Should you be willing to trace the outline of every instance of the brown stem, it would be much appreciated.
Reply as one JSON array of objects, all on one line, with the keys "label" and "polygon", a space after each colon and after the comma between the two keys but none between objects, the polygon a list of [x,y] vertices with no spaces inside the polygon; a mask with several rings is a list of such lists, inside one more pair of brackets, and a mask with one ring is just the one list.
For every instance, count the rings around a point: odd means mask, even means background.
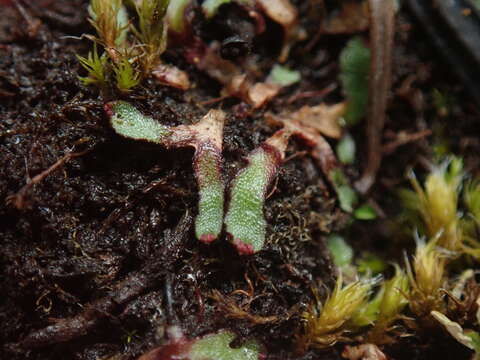
[{"label": "brown stem", "polygon": [[396,5],[394,0],[369,0],[370,22],[370,38],[372,53],[370,68],[369,95],[367,130],[367,141],[368,145],[367,154],[367,165],[360,180],[356,184],[356,189],[362,193],[366,193],[375,181],[376,175],[380,167],[382,158],[382,147],[381,140],[386,114],[387,104],[391,85],[392,57],[393,43],[395,27],[395,10]]},{"label": "brown stem", "polygon": [[420,140],[431,135],[432,131],[429,129],[421,131],[414,133],[399,133],[396,139],[384,145],[382,149],[383,154],[387,155],[393,153],[399,147],[406,144]]},{"label": "brown stem", "polygon": [[16,193],[7,197],[6,202],[13,205],[15,207],[20,210],[25,209],[27,205],[26,196],[32,187],[36,184],[40,182],[49,175],[61,167],[66,163],[72,159],[78,157],[82,156],[90,151],[90,149],[81,152],[73,153],[72,152],[68,153],[58,160],[52,165],[47,169],[42,172],[31,179]]}]

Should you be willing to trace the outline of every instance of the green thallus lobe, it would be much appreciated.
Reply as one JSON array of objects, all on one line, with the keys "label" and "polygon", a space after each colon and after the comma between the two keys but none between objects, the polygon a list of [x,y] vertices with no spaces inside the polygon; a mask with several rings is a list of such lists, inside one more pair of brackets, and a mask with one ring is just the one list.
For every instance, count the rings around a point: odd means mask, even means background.
[{"label": "green thallus lobe", "polygon": [[290,134],[284,130],[280,130],[265,142],[251,152],[247,159],[248,163],[246,167],[239,171],[232,183],[230,195],[230,205],[225,219],[226,229],[227,233],[231,236],[233,243],[239,253],[245,255],[252,254],[262,249],[265,240],[266,228],[266,222],[263,215],[263,207],[268,188],[270,184],[275,177],[283,159]]},{"label": "green thallus lobe", "polygon": [[196,219],[196,236],[204,242],[209,243],[216,239],[221,230],[223,221],[224,191],[224,185],[219,170],[222,166],[221,150],[211,143],[205,143],[198,147],[195,153],[194,160],[194,167],[199,187],[199,214]]},{"label": "green thallus lobe", "polygon": [[[199,189],[199,212],[196,219],[196,237],[203,242],[208,243],[216,239],[221,231],[223,220],[224,196],[224,183],[221,176],[222,159],[221,155],[222,145],[224,113],[217,110],[211,110],[201,121],[194,125],[182,125],[175,127],[164,126],[153,119],[142,114],[130,104],[120,101],[107,104],[105,108],[114,130],[120,135],[129,138],[157,143],[169,148],[191,146],[195,148],[194,169]],[[263,215],[263,208],[268,188],[275,177],[283,159],[290,132],[281,129],[247,156],[247,166],[238,172],[231,186],[230,205],[225,219],[226,229],[239,253],[245,255],[259,251],[263,247],[266,231],[266,222]]]},{"label": "green thallus lobe", "polygon": [[115,101],[105,105],[105,110],[110,119],[112,127],[118,134],[131,139],[147,141],[163,145],[168,148],[183,147],[195,147],[194,164],[194,171],[198,184],[200,196],[198,214],[196,218],[195,227],[196,236],[200,241],[208,243],[216,239],[221,231],[223,219],[224,189],[224,183],[221,176],[222,158],[221,153],[222,149],[223,129],[225,114],[219,110],[211,110],[195,125],[182,125],[175,127],[164,126],[153,119],[142,114],[134,107],[128,103],[121,101]]},{"label": "green thallus lobe", "polygon": [[261,345],[255,341],[251,340],[236,348],[229,346],[235,338],[234,334],[226,330],[222,330],[217,333],[212,333],[199,337],[191,339],[186,338],[178,327],[172,326],[166,330],[171,337],[167,343],[148,352],[140,357],[138,360],[168,360],[176,359],[193,360],[264,360],[266,356]]}]

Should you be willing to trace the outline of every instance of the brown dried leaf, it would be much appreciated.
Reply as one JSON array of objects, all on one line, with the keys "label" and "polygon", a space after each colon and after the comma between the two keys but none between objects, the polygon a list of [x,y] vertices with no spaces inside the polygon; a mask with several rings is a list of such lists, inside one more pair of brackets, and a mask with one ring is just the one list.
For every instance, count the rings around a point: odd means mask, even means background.
[{"label": "brown dried leaf", "polygon": [[347,345],[342,353],[342,357],[346,359],[353,360],[387,360],[386,355],[374,344],[363,344],[356,346],[351,346]]},{"label": "brown dried leaf", "polygon": [[322,29],[322,32],[328,34],[352,34],[368,30],[369,24],[368,4],[366,1],[362,2],[348,1],[342,4],[341,11],[327,20]]},{"label": "brown dried leaf", "polygon": [[282,87],[278,84],[266,83],[258,82],[249,88],[246,99],[248,103],[252,105],[254,108],[258,108],[262,106],[268,102],[276,96]]},{"label": "brown dried leaf", "polygon": [[222,58],[219,55],[220,44],[217,42],[212,42],[205,50],[205,52],[195,63],[198,69],[204,71],[211,77],[219,82],[225,86],[227,86],[233,81],[236,76],[242,75],[241,70],[237,65],[230,61]]},{"label": "brown dried leaf", "polygon": [[161,83],[169,86],[183,90],[186,90],[190,88],[190,82],[187,73],[181,70],[174,66],[164,64],[160,64],[152,71],[152,75]]},{"label": "brown dried leaf", "polygon": [[319,132],[328,137],[336,139],[340,138],[342,134],[342,129],[339,122],[341,118],[344,114],[346,109],[346,104],[342,102],[334,105],[321,104],[316,106],[304,106],[295,114],[298,118],[300,122],[315,129]]},{"label": "brown dried leaf", "polygon": [[312,157],[318,164],[322,171],[332,183],[331,174],[333,170],[339,167],[339,164],[336,158],[335,154],[330,145],[320,133],[318,130],[304,123],[297,117],[293,117],[292,114],[278,116],[268,113],[266,116],[266,120],[275,125],[280,125],[282,126],[293,135],[298,137],[304,141],[310,148],[310,154]]},{"label": "brown dried leaf", "polygon": [[280,24],[285,28],[289,28],[295,24],[298,14],[296,8],[291,4],[289,0],[257,0],[257,4],[262,8],[266,15],[276,22]]},{"label": "brown dried leaf", "polygon": [[472,340],[469,336],[465,335],[463,328],[456,322],[452,321],[440,312],[436,311],[432,311],[431,314],[445,329],[447,332],[459,342],[470,349],[475,350],[473,345]]},{"label": "brown dried leaf", "polygon": [[224,86],[222,93],[222,97],[235,96],[254,107],[258,108],[264,105],[276,96],[283,87],[268,80],[264,82],[254,82],[253,76],[248,76],[255,72],[251,69],[243,74],[240,67],[230,61],[223,59],[218,55],[219,49],[219,44],[214,41],[206,50],[205,54],[196,64],[197,68],[205,72]]},{"label": "brown dried leaf", "polygon": [[284,44],[279,57],[279,62],[283,63],[287,59],[291,47],[295,41],[304,38],[304,33],[298,25],[297,27],[298,12],[296,8],[291,4],[289,0],[257,0],[257,4],[261,7],[265,14],[284,28]]},{"label": "brown dried leaf", "polygon": [[317,131],[322,134],[331,138],[338,139],[342,136],[342,129],[340,125],[340,119],[345,114],[346,105],[344,102],[333,105],[328,105],[323,103],[315,106],[304,106],[297,111],[289,114],[281,115],[281,118],[293,122],[301,124]]}]

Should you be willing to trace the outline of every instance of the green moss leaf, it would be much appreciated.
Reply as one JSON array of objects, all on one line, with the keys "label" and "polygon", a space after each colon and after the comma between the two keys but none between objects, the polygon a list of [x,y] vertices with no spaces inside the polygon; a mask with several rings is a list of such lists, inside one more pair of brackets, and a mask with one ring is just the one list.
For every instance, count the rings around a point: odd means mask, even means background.
[{"label": "green moss leaf", "polygon": [[365,204],[354,210],[354,217],[358,220],[371,220],[376,219],[377,215],[374,209],[370,205],[366,204]]},{"label": "green moss leaf", "polygon": [[355,142],[351,135],[345,134],[338,143],[336,149],[337,156],[341,163],[346,164],[352,164],[355,160],[355,153],[356,149]]},{"label": "green moss leaf", "polygon": [[356,124],[359,120],[365,116],[368,102],[368,88],[370,60],[371,55],[369,49],[364,44],[361,38],[357,37],[350,40],[340,55],[340,77],[347,100],[347,110],[344,118],[348,125]]},{"label": "green moss leaf", "polygon": [[335,266],[342,267],[348,265],[352,262],[354,254],[353,250],[346,242],[343,237],[337,234],[333,234],[328,237],[327,241],[327,245],[332,255]]},{"label": "green moss leaf", "polygon": [[358,198],[357,194],[348,183],[346,178],[341,169],[336,169],[331,172],[330,177],[332,181],[338,196],[340,208],[346,212],[351,213],[358,201]]},{"label": "green moss leaf", "polygon": [[385,290],[380,307],[379,321],[383,322],[386,329],[397,318],[403,309],[408,303],[409,281],[407,276],[403,270],[396,266],[396,271],[395,276],[390,279],[383,284]]},{"label": "green moss leaf", "polygon": [[466,206],[469,211],[473,216],[477,223],[480,223],[480,180],[474,180],[476,181],[471,181],[465,186],[464,195],[464,201]]},{"label": "green moss leaf", "polygon": [[268,77],[268,81],[279,85],[283,87],[289,86],[301,80],[301,75],[299,71],[292,70],[287,68],[287,67],[276,64],[273,67]]},{"label": "green moss leaf", "polygon": [[140,74],[132,65],[126,57],[121,59],[119,63],[113,67],[117,87],[120,91],[127,92],[131,90],[134,87],[138,85],[141,79]]},{"label": "green moss leaf", "polygon": [[151,46],[160,47],[164,40],[164,19],[170,0],[142,0],[136,3],[136,9],[139,20],[139,28],[137,31],[137,35],[143,43]]},{"label": "green moss leaf", "polygon": [[93,51],[89,52],[89,53],[87,58],[77,55],[77,59],[78,59],[82,67],[88,71],[88,77],[79,77],[80,81],[85,85],[96,84],[101,86],[105,86],[107,81],[107,71],[108,61],[107,56],[103,55],[99,57],[96,43],[94,43]]},{"label": "green moss leaf", "polygon": [[374,324],[377,320],[380,312],[380,306],[386,289],[382,286],[372,300],[369,301],[366,306],[359,310],[352,319],[351,323],[354,328],[359,328],[367,326]]},{"label": "green moss leaf", "polygon": [[368,274],[375,275],[383,272],[387,267],[386,262],[376,255],[367,252],[362,255],[362,257],[356,261],[357,265],[357,271],[361,274]]},{"label": "green moss leaf", "polygon": [[122,0],[112,0],[108,1],[102,0],[91,0],[88,9],[90,17],[90,21],[95,28],[103,44],[107,47],[116,47],[120,48],[124,47],[128,32],[129,21],[127,12],[125,8],[122,4]]},{"label": "green moss leaf", "polygon": [[471,343],[475,352],[475,356],[474,360],[476,360],[480,359],[480,335],[478,332],[470,330],[466,330],[468,331],[465,331],[465,335],[466,335],[471,339]]}]

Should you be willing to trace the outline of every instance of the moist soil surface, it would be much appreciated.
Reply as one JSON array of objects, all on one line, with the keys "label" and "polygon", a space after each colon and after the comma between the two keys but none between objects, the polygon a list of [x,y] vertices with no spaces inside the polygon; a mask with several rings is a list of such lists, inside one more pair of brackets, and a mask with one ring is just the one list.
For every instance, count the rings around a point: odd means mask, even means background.
[{"label": "moist soil surface", "polygon": [[[301,72],[301,82],[282,91],[271,103],[259,110],[253,110],[237,99],[227,99],[214,103],[205,103],[219,96],[220,85],[188,63],[174,50],[166,50],[164,60],[186,71],[195,87],[186,92],[161,85],[149,78],[129,94],[82,86],[77,75],[84,75],[75,54],[85,55],[92,45],[80,35],[94,32],[87,20],[87,1],[40,1],[22,17],[8,2],[0,3],[2,16],[0,20],[0,275],[0,359],[134,359],[164,341],[166,327],[176,323],[189,338],[227,328],[237,334],[236,345],[252,337],[265,345],[269,359],[339,359],[343,346],[295,355],[295,335],[301,331],[301,311],[315,299],[311,287],[319,288],[322,299],[335,282],[335,270],[324,242],[328,234],[348,227],[356,251],[370,250],[392,261],[401,259],[400,249],[412,247],[412,243],[397,244],[386,229],[384,220],[349,224],[349,216],[340,210],[335,193],[301,142],[291,141],[283,164],[265,207],[268,240],[263,250],[252,256],[239,256],[224,236],[209,246],[196,241],[192,227],[198,199],[197,186],[193,174],[191,149],[166,150],[161,147],[122,139],[111,130],[103,109],[105,102],[119,98],[132,102],[143,112],[169,125],[188,124],[197,121],[211,108],[222,108],[227,114],[224,141],[224,177],[229,181],[244,163],[242,158],[277,130],[264,122],[264,113],[299,109],[302,105],[337,102],[343,98],[339,88],[325,95],[292,99],[297,94],[338,84],[338,56],[350,35],[324,36],[306,52],[307,40],[294,46],[287,64]],[[456,78],[441,62],[408,14],[402,10],[397,20],[392,97],[384,136],[387,143],[401,131],[414,132],[431,127],[438,116],[430,98],[432,89],[446,91],[458,99],[454,108],[455,125],[445,137],[456,152],[464,155],[470,170],[478,165],[478,139],[473,138],[474,120],[478,112]],[[389,219],[398,209],[395,196],[385,195],[404,180],[405,169],[416,166],[432,153],[432,143],[425,138],[394,150],[384,158],[384,165],[369,198]],[[386,353],[394,359],[469,358],[470,352],[443,333],[408,336],[384,347]],[[256,41],[252,50],[272,65],[282,44],[272,34]],[[365,145],[365,122],[352,129],[360,159],[345,170],[352,182],[359,177]],[[219,35],[220,24],[202,25],[200,20],[197,31],[207,40]],[[305,7],[297,1],[306,30],[313,31],[316,20],[301,13]],[[416,86],[406,95],[397,95],[411,75]],[[267,23],[267,35],[281,31],[275,23]],[[57,332],[41,330],[56,324]]]}]

